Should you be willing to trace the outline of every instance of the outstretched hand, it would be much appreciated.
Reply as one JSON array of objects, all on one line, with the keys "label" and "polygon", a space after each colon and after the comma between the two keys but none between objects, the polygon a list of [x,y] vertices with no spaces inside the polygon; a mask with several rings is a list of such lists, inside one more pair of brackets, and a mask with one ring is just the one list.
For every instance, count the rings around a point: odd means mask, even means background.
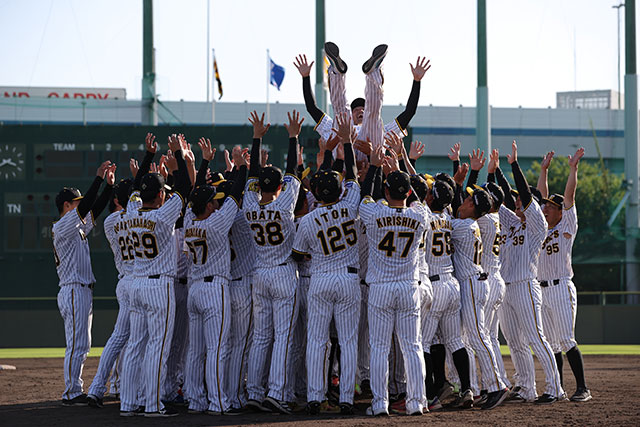
[{"label": "outstretched hand", "polygon": [[381,145],[377,147],[371,152],[370,159],[370,164],[377,167],[381,167],[383,163],[383,161],[385,157],[385,150]]},{"label": "outstretched hand", "polygon": [[585,150],[583,147],[580,147],[573,156],[570,155],[568,156],[569,166],[574,169],[577,168],[579,162],[582,157],[584,156]]},{"label": "outstretched hand", "polygon": [[419,141],[412,141],[410,146],[409,157],[412,160],[416,160],[424,154],[425,150],[425,144]]},{"label": "outstretched hand", "polygon": [[470,168],[477,171],[481,170],[484,166],[486,161],[486,159],[484,156],[484,151],[482,151],[478,148],[479,149],[475,149],[469,154],[470,164]]},{"label": "outstretched hand", "polygon": [[294,65],[298,70],[302,77],[307,77],[310,75],[311,67],[313,66],[314,62],[308,63],[307,59],[305,54],[301,54],[296,57],[296,61],[293,63]]},{"label": "outstretched hand", "polygon": [[394,152],[394,154],[399,155],[402,151],[402,140],[394,131],[388,131],[384,136],[384,140],[389,150]]},{"label": "outstretched hand", "polygon": [[368,156],[371,154],[372,150],[372,144],[371,142],[368,138],[366,141],[362,140],[355,140],[353,147],[366,155]]},{"label": "outstretched hand", "polygon": [[493,149],[490,154],[489,158],[488,173],[495,173],[496,170],[499,166],[499,153],[498,149]]},{"label": "outstretched hand", "polygon": [[462,163],[454,175],[453,179],[458,185],[462,186],[467,174],[469,170],[469,165],[466,163]]},{"label": "outstretched hand", "polygon": [[287,130],[290,138],[294,138],[298,136],[301,130],[301,126],[304,121],[304,117],[300,118],[300,113],[295,110],[291,113],[287,112],[289,123],[285,123],[284,126]]},{"label": "outstretched hand", "polygon": [[541,163],[541,169],[546,170],[548,169],[555,154],[555,152],[554,151],[550,151],[545,154]]},{"label": "outstretched hand", "polygon": [[216,149],[212,147],[212,145],[209,139],[207,138],[201,137],[198,142],[199,146],[202,151],[203,158],[208,161],[212,161],[214,157],[216,152]]},{"label": "outstretched hand", "polygon": [[101,164],[98,168],[96,173],[96,177],[97,176],[104,179],[108,169],[110,168],[112,164],[110,160],[107,160]]},{"label": "outstretched hand", "polygon": [[145,143],[146,149],[147,151],[155,154],[157,150],[158,146],[157,142],[155,141],[155,137],[156,136],[151,133],[147,133],[146,137],[145,138]]},{"label": "outstretched hand", "polygon": [[512,152],[509,156],[509,154],[507,154],[507,159],[509,164],[514,164],[512,163],[517,162],[517,144],[515,140],[513,140],[512,145]]},{"label": "outstretched hand", "polygon": [[270,123],[264,125],[264,118],[265,114],[264,113],[259,117],[256,111],[254,111],[250,114],[249,121],[253,126],[253,139],[261,139],[266,133],[270,127]]},{"label": "outstretched hand", "polygon": [[350,143],[352,134],[351,120],[351,116],[348,112],[344,112],[339,114],[335,117],[335,121],[338,127],[337,132],[334,128],[333,130],[340,138],[343,143]]},{"label": "outstretched hand", "polygon": [[453,161],[459,161],[460,159],[459,154],[460,156],[460,150],[461,146],[460,142],[456,142],[452,148],[450,148],[450,152],[448,155],[449,159]]},{"label": "outstretched hand", "polygon": [[113,186],[115,182],[115,172],[117,167],[116,164],[112,164],[107,168],[106,173],[106,180],[107,184]]},{"label": "outstretched hand", "polygon": [[415,66],[410,63],[411,71],[415,81],[420,81],[424,77],[425,73],[431,68],[430,61],[425,58],[427,57],[418,57]]}]

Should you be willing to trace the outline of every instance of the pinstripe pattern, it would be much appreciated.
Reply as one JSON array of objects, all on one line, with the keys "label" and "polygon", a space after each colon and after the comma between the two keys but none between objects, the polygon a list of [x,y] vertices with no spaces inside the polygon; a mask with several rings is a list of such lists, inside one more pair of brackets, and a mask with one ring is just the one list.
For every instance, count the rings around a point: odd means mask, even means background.
[{"label": "pinstripe pattern", "polygon": [[573,272],[571,264],[571,258],[572,248],[578,229],[577,211],[575,205],[570,208],[563,210],[562,218],[556,226],[547,230],[547,236],[542,245],[538,275],[539,280],[568,279],[573,278]]},{"label": "pinstripe pattern", "polygon": [[383,99],[382,76],[382,71],[379,69],[374,69],[365,76],[365,108],[363,120],[360,131],[358,133],[358,139],[365,141],[369,139],[371,141],[373,149],[383,144],[384,130],[381,114],[382,103]]},{"label": "pinstripe pattern", "polygon": [[461,337],[462,331],[460,309],[461,311],[460,285],[456,279],[450,274],[440,274],[440,280],[432,282],[433,294],[433,301],[430,309],[421,324],[422,338],[422,344],[426,353],[430,352],[430,348],[434,341],[437,331],[440,337],[440,340],[446,347],[448,351],[452,353],[464,347]]},{"label": "pinstripe pattern", "polygon": [[453,251],[451,249],[450,238],[452,230],[451,219],[451,215],[446,211],[441,212],[432,212],[429,218],[428,226],[424,237],[425,243],[425,253],[430,275],[440,275],[453,273],[454,270],[452,256]]},{"label": "pinstripe pattern", "polygon": [[93,274],[91,266],[89,246],[87,238],[94,225],[90,214],[84,219],[80,219],[77,208],[68,212],[61,218],[53,224],[52,230],[54,253],[56,260],[56,267],[59,278],[59,285],[62,286],[70,284],[87,284],[96,282]]},{"label": "pinstripe pattern", "polygon": [[489,274],[487,281],[488,293],[487,302],[485,308],[485,327],[487,331],[487,335],[489,339],[495,355],[500,378],[507,387],[511,385],[506,372],[501,354],[499,338],[499,321],[498,310],[503,301],[506,289],[504,282],[498,270]]},{"label": "pinstripe pattern", "polygon": [[404,366],[404,359],[397,335],[394,330],[392,337],[392,342],[390,347],[389,360],[389,385],[388,389],[390,395],[396,395],[402,393],[406,393],[406,378]]},{"label": "pinstripe pattern", "polygon": [[[369,339],[368,316],[368,300],[369,286],[365,283],[364,285],[361,278],[360,290],[361,294],[360,317],[358,325],[358,369],[356,382],[359,384],[364,380],[369,380],[370,376],[369,370],[370,366],[370,350]],[[364,238],[366,242],[366,236],[360,236]],[[360,272],[360,277],[362,277],[362,273]]]},{"label": "pinstripe pattern", "polygon": [[571,280],[567,279],[561,279],[559,285],[552,285],[541,289],[543,302],[542,307],[542,319],[545,335],[548,339],[554,353],[562,352],[567,352],[577,345],[575,338],[575,324],[577,304],[577,295],[575,286]]},{"label": "pinstripe pattern", "polygon": [[308,293],[310,284],[309,261],[303,261],[298,264],[298,273],[299,273],[297,290],[298,296],[298,316],[295,322],[292,349],[292,359],[288,376],[291,380],[287,381],[286,398],[288,402],[296,401],[296,395],[300,398],[306,398],[307,392],[307,365],[306,361],[308,308]]},{"label": "pinstripe pattern", "polygon": [[[180,283],[178,279],[174,279],[174,284],[175,314],[173,333],[167,361],[167,372],[163,390],[163,400],[171,401],[177,397],[179,389],[184,382],[184,367],[186,360],[186,354],[188,339],[189,325],[188,308],[187,310],[188,285]],[[182,259],[184,252],[180,251],[177,256]],[[181,234],[176,229],[176,238],[178,239]]]},{"label": "pinstripe pattern", "polygon": [[231,257],[231,265],[230,270],[232,279],[248,276],[252,275],[255,269],[256,258],[252,254],[254,246],[254,242],[252,233],[249,228],[246,218],[241,210],[238,210],[229,234],[231,248],[236,255]]}]

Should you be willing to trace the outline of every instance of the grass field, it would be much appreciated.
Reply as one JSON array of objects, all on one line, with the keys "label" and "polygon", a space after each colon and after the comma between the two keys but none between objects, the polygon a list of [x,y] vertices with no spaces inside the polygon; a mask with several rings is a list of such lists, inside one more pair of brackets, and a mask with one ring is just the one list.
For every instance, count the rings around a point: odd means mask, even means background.
[{"label": "grass field", "polygon": [[[64,348],[0,348],[0,360],[5,359],[30,358],[55,358],[64,357]],[[578,346],[582,353],[586,355],[592,354],[595,355],[640,355],[640,345],[585,345]],[[98,357],[102,354],[103,347],[93,347],[89,353],[89,357]],[[501,350],[503,355],[509,355],[509,351],[507,345],[502,345]]]}]

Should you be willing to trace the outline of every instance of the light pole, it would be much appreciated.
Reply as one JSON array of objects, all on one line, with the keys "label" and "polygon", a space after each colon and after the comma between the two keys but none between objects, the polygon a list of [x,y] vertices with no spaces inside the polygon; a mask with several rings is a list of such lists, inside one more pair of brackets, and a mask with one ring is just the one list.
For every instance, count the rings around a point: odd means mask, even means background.
[{"label": "light pole", "polygon": [[621,109],[621,91],[620,82],[621,62],[620,57],[621,59],[620,52],[620,7],[624,7],[624,3],[620,3],[618,6],[615,5],[611,7],[617,9],[617,68],[617,78],[618,100],[618,109]]}]

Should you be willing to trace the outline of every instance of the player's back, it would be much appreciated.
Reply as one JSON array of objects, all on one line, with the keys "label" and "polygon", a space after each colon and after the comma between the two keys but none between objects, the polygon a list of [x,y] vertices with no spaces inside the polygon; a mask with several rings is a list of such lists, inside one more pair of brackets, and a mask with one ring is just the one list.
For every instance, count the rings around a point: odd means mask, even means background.
[{"label": "player's back", "polygon": [[451,235],[453,243],[453,260],[455,271],[455,275],[458,280],[466,279],[472,276],[477,276],[482,273],[481,260],[483,253],[482,241],[479,227],[476,221],[472,218],[460,219],[453,218],[452,221],[453,230]]},{"label": "player's back", "polygon": [[242,211],[238,211],[235,216],[234,221],[229,234],[229,238],[231,263],[231,278],[238,278],[252,273],[255,268],[256,260],[253,253],[254,247],[254,242],[253,237],[245,216]]},{"label": "player's back", "polygon": [[577,211],[575,205],[568,209],[563,208],[563,213],[562,218],[556,226],[548,230],[546,238],[543,242],[539,262],[538,279],[548,281],[556,279],[569,279],[573,277],[573,271],[571,261],[572,248],[578,229]]},{"label": "player's back", "polygon": [[159,208],[141,208],[134,212],[130,212],[127,222],[135,255],[134,277],[147,277],[153,275],[163,275],[175,277],[177,264],[176,246],[174,236],[175,223],[180,215],[183,203],[181,198],[178,194],[174,194]]},{"label": "player's back", "polygon": [[429,209],[420,203],[415,203],[406,208],[398,208],[390,207],[386,201],[382,200],[376,202],[370,197],[366,197],[360,204],[359,212],[365,226],[369,247],[367,283],[414,281],[419,281],[419,247]]},{"label": "player's back", "polygon": [[126,210],[120,210],[112,213],[104,219],[104,227],[105,235],[112,251],[114,258],[114,262],[120,278],[132,274],[133,270],[135,255],[129,234],[127,223],[127,217]]},{"label": "player's back", "polygon": [[243,204],[243,210],[250,229],[253,233],[257,258],[256,267],[268,267],[277,266],[287,262],[290,256],[295,235],[294,209],[301,183],[297,177],[287,174],[284,178],[281,193],[273,201],[266,203],[261,202],[257,179],[249,179],[246,186]]},{"label": "player's back", "polygon": [[77,208],[68,212],[61,218],[54,222],[52,229],[52,235],[54,250],[54,257],[60,286],[74,283],[87,284],[96,282],[92,271],[89,246],[87,238],[94,225],[90,214],[85,219],[80,218]]},{"label": "player's back", "polygon": [[500,249],[501,275],[506,283],[510,283],[535,279],[537,276],[538,262],[541,246],[546,234],[547,224],[543,214],[537,202],[533,200],[524,212],[526,221],[521,222],[517,215],[503,205],[499,211],[501,227],[501,240],[504,246]]},{"label": "player's back", "polygon": [[500,224],[498,212],[485,214],[477,220],[481,235],[483,248],[481,263],[483,271],[489,273],[499,272],[500,268],[500,245],[501,241],[500,232]]},{"label": "player's back", "polygon": [[430,275],[451,274],[454,270],[452,257],[454,249],[452,243],[451,233],[453,232],[451,217],[447,210],[440,212],[431,212],[428,219],[425,236],[425,253]]}]

